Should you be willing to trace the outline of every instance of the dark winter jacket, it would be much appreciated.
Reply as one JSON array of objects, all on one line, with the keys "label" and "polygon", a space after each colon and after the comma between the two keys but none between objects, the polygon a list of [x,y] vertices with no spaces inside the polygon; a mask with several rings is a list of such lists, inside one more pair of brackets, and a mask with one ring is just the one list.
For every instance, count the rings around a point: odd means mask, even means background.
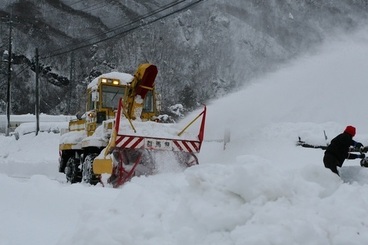
[{"label": "dark winter jacket", "polygon": [[351,159],[355,159],[357,156],[354,154],[349,154],[349,146],[353,146],[357,143],[353,140],[351,135],[345,132],[340,134],[333,139],[332,140],[330,144],[327,148],[325,152],[325,154],[333,155],[338,161],[339,165],[337,166],[341,167],[345,159],[350,158],[349,155],[351,155]]}]

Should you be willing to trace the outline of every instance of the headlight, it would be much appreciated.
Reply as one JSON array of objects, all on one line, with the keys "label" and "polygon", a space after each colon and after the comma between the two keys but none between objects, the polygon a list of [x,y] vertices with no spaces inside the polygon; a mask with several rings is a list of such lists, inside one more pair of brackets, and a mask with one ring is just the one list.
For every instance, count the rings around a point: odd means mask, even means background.
[{"label": "headlight", "polygon": [[93,118],[94,117],[94,113],[93,112],[89,112],[88,115],[89,118]]}]

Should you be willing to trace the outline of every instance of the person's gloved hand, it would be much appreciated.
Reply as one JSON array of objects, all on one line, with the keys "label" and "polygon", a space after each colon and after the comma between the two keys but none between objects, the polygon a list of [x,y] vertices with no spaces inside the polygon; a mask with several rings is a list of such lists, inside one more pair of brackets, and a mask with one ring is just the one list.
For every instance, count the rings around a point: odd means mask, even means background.
[{"label": "person's gloved hand", "polygon": [[365,158],[365,154],[361,154],[360,153],[359,158],[364,159]]},{"label": "person's gloved hand", "polygon": [[359,142],[358,141],[355,145],[355,148],[360,149],[360,148],[364,148],[363,144]]},{"label": "person's gloved hand", "polygon": [[362,159],[360,162],[360,165],[363,167],[368,167],[368,161],[367,163],[366,159]]}]

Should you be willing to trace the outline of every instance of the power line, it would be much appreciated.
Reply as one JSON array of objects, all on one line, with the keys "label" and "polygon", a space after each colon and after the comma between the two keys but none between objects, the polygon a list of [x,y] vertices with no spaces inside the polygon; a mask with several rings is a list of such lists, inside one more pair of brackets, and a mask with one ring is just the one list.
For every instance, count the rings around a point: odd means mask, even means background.
[{"label": "power line", "polygon": [[13,76],[16,77],[17,77],[27,69],[29,68],[29,66],[25,64],[21,65],[24,67]]},{"label": "power line", "polygon": [[95,10],[102,8],[106,6],[112,2],[112,0],[108,0],[107,2],[101,4],[103,4],[101,7],[97,5],[100,5],[101,3],[102,2],[86,7],[85,9],[81,9],[77,11],[86,11],[93,12]]},{"label": "power line", "polygon": [[[89,6],[87,6],[84,8],[79,9],[77,8],[72,8],[76,11],[89,12],[93,12],[95,10],[100,9],[106,6],[112,2],[112,0],[107,0],[105,1],[96,3]],[[74,4],[67,5],[70,7],[76,4],[77,3],[72,3]],[[81,2],[83,1],[78,1]]]},{"label": "power line", "polygon": [[[178,2],[171,2],[155,10],[144,15],[134,19],[130,22],[129,23],[116,26],[105,32],[98,34],[94,35],[84,39],[78,43],[74,43],[73,45],[77,47],[71,51],[74,51],[78,49],[78,45],[83,45],[84,48],[86,44],[89,40],[104,36],[117,30],[122,28],[127,27],[135,23],[142,21],[147,18],[159,13],[186,1],[188,0],[181,0]],[[66,48],[64,47],[58,49],[54,51],[55,53],[62,52],[63,55],[65,53],[61,51]],[[87,44],[87,46],[93,45],[97,43],[93,43],[91,44]],[[53,57],[52,53],[51,55],[47,57]],[[67,50],[66,53],[68,52]]]},{"label": "power line", "polygon": [[109,33],[114,32],[119,29],[130,26],[138,22],[142,22],[140,25],[131,27],[113,35],[105,38],[102,38],[96,41],[87,43],[86,44],[86,40],[73,45],[78,45],[74,48],[71,48],[67,50],[61,51],[66,48],[61,48],[54,51],[54,53],[44,57],[41,57],[42,59],[49,58],[65,54],[74,51],[90,46],[109,40],[118,36],[127,34],[132,31],[145,26],[151,24],[182,11],[190,8],[198,4],[204,0],[198,0],[194,1],[183,7],[182,7],[175,11],[170,12],[147,22],[142,21],[166,10],[182,3],[186,2],[188,0],[183,0],[176,2],[172,2],[162,7],[143,16],[138,18],[127,24],[117,26],[104,33],[89,37],[91,39],[96,38],[102,35],[105,35]]},{"label": "power line", "polygon": [[71,6],[72,6],[85,1],[86,0],[79,0],[81,1],[77,1],[71,4],[68,5]]},{"label": "power line", "polygon": [[71,4],[68,5],[71,6],[72,6],[84,1],[86,0],[79,0],[81,1],[77,1]]}]

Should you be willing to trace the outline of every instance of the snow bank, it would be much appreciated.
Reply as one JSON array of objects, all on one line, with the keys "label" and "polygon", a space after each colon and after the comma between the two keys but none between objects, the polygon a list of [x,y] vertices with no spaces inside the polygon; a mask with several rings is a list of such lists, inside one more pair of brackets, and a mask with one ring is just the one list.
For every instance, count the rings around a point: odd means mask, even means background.
[{"label": "snow bank", "polygon": [[[28,134],[16,141],[13,137],[0,136],[0,195],[2,199],[0,203],[0,240],[2,244],[134,244],[138,245],[175,244],[227,245],[246,244],[262,245],[275,244],[367,244],[368,196],[368,169],[359,167],[359,160],[346,161],[341,169],[341,178],[324,168],[322,162],[323,150],[295,147],[298,137],[321,144],[326,143],[343,130],[348,123],[357,126],[356,139],[368,146],[368,116],[360,110],[365,101],[368,85],[365,81],[368,58],[368,33],[360,33],[355,41],[345,40],[323,48],[320,54],[299,60],[281,70],[256,81],[250,86],[221,100],[212,102],[208,107],[206,139],[220,139],[226,128],[231,130],[231,140],[224,151],[222,142],[205,141],[199,155],[200,165],[181,171],[167,171],[157,175],[135,177],[119,189],[81,184],[70,185],[64,182],[65,176],[57,173],[58,144],[60,135],[44,132],[36,136]],[[163,163],[169,165],[172,160],[163,158]],[[13,178],[19,174],[24,178]],[[323,132],[329,137],[326,141]]]}]

